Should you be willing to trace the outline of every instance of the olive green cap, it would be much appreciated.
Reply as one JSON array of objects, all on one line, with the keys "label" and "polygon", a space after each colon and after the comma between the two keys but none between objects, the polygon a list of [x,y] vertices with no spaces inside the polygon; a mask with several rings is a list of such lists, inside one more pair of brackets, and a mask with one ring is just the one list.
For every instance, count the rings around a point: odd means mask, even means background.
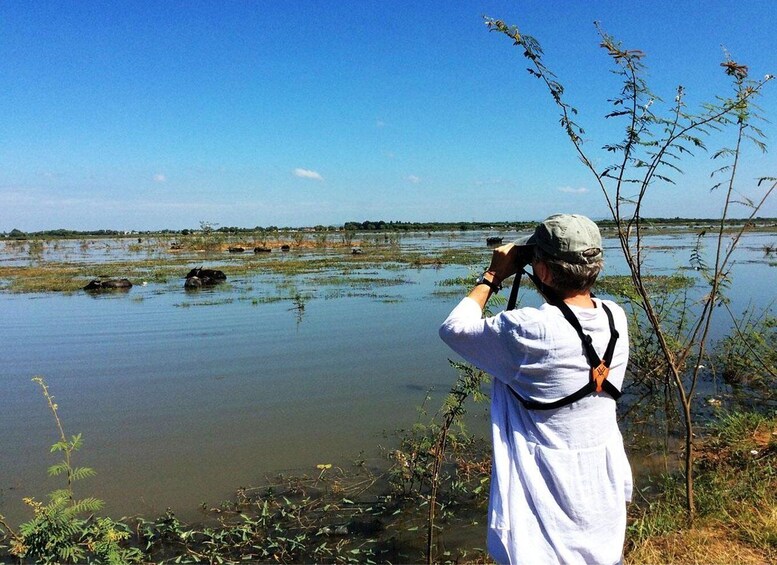
[{"label": "olive green cap", "polygon": [[522,241],[515,242],[519,245],[536,245],[547,254],[555,258],[574,264],[590,264],[601,260],[603,255],[601,234],[597,225],[587,217],[575,214],[556,214],[547,218],[536,227],[533,235]]}]

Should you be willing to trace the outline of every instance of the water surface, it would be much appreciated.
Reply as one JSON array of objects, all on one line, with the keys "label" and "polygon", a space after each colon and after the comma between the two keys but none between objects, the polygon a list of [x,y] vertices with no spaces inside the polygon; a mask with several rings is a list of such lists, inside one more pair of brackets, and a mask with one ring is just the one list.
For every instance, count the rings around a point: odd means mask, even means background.
[{"label": "water surface", "polygon": [[[82,292],[71,294],[0,294],[2,361],[0,372],[0,447],[0,511],[12,520],[27,516],[20,502],[23,496],[43,496],[56,484],[45,471],[57,459],[47,449],[57,439],[53,419],[31,376],[43,374],[56,397],[67,434],[83,433],[85,445],[75,464],[93,467],[98,474],[83,484],[83,492],[106,500],[108,514],[153,516],[170,506],[185,517],[194,517],[201,502],[216,504],[241,486],[252,485],[277,472],[314,473],[319,463],[345,464],[361,456],[370,461],[380,457],[379,445],[391,445],[393,430],[413,425],[427,389],[445,392],[457,377],[446,360],[453,355],[437,337],[437,327],[464,292],[436,284],[446,279],[471,275],[488,262],[484,233],[462,233],[403,236],[397,244],[407,249],[483,248],[483,265],[412,268],[380,267],[350,271],[346,277],[383,282],[324,284],[327,278],[343,278],[340,272],[299,275],[290,280],[271,273],[234,277],[227,286],[200,293],[184,293],[181,280],[132,287],[131,292],[93,296]],[[775,234],[750,234],[743,243],[731,292],[733,311],[740,312],[751,303],[764,307],[774,299],[775,270],[764,257],[763,245],[774,243]],[[693,235],[662,234],[649,237],[650,254],[645,265],[654,274],[667,274],[688,266]],[[66,254],[69,260],[85,260],[95,253],[109,263],[122,253],[108,253],[100,246],[84,249],[72,243],[50,253]],[[625,272],[615,240],[606,240],[607,274]],[[485,405],[475,408],[474,427],[485,432]],[[21,262],[28,260],[6,249],[0,261]],[[523,292],[524,304],[537,303],[537,296]],[[727,325],[723,316],[716,330],[721,334]],[[289,297],[300,295],[304,308]],[[505,234],[506,242],[520,234]]]}]

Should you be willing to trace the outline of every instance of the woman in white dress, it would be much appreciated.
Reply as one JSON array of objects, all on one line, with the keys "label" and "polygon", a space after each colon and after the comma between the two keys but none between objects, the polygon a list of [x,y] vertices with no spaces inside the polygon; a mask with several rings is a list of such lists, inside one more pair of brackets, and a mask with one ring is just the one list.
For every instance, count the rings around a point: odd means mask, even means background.
[{"label": "woman in white dress", "polygon": [[[616,418],[616,406],[628,360],[627,320],[624,311],[614,302],[593,297],[590,290],[603,266],[601,235],[595,223],[580,215],[554,215],[542,222],[527,241],[498,247],[489,266],[470,293],[456,306],[440,328],[440,336],[458,355],[493,376],[492,396],[493,465],[488,518],[488,549],[498,563],[550,564],[609,564],[621,563],[626,524],[626,505],[631,499],[632,477]],[[522,308],[483,318],[482,312],[490,296],[501,288],[501,281],[520,272],[528,262],[532,264],[533,280],[547,301],[539,308]]]}]

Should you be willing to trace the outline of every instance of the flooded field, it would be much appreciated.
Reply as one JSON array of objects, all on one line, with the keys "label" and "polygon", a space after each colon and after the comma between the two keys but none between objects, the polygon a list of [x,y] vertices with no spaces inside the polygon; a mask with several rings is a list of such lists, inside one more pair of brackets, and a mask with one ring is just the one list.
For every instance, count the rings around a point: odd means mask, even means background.
[{"label": "flooded field", "polygon": [[[285,254],[277,248],[265,255],[169,251],[170,240],[111,240],[47,242],[36,248],[6,242],[0,250],[0,342],[2,346],[0,439],[0,512],[13,520],[22,516],[22,496],[44,496],[53,484],[45,472],[53,460],[48,448],[57,438],[49,410],[31,377],[43,374],[55,396],[68,434],[83,433],[85,445],[77,461],[98,471],[88,487],[91,494],[107,501],[106,513],[113,515],[155,515],[170,507],[184,517],[193,517],[201,503],[216,504],[241,486],[253,485],[278,471],[315,474],[317,464],[343,465],[358,458],[377,465],[381,457],[379,446],[391,446],[394,430],[413,425],[427,389],[442,395],[456,378],[447,360],[452,354],[437,337],[437,327],[466,290],[455,278],[473,278],[489,261],[484,232],[458,232],[366,238],[338,247],[296,246]],[[751,233],[743,239],[730,294],[734,313],[749,306],[768,307],[774,299],[776,257],[764,251],[777,242],[777,234]],[[59,269],[74,279],[68,289],[82,287],[93,275],[128,276],[135,283],[130,292],[91,294],[75,289],[64,292],[19,292],[13,286],[14,268]],[[666,233],[649,236],[648,266],[655,274],[669,274],[687,266],[696,235]],[[228,274],[227,284],[195,292],[183,291],[184,274],[197,265],[221,268]],[[606,240],[606,274],[625,274],[616,241]],[[473,409],[472,426],[485,433],[486,404]],[[537,304],[537,296],[524,289],[522,304]],[[716,332],[723,336],[727,323],[723,314]],[[353,255],[350,244],[358,245],[363,253]],[[504,233],[507,242],[521,234]]]}]

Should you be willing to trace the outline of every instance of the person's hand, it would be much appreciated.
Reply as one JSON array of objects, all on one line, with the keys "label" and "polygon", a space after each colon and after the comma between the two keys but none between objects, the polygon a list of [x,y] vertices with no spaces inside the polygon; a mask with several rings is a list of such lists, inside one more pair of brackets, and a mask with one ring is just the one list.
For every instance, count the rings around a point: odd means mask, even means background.
[{"label": "person's hand", "polygon": [[526,265],[532,262],[534,255],[534,250],[533,246],[527,245],[516,245],[511,243],[496,248],[493,253],[488,272],[492,272],[500,282],[522,270]]},{"label": "person's hand", "polygon": [[487,271],[493,273],[494,277],[500,282],[517,273],[519,267],[523,268],[523,264],[519,264],[520,255],[524,246],[517,246],[514,244],[510,243],[505,245],[495,248],[493,252],[490,265]]}]

